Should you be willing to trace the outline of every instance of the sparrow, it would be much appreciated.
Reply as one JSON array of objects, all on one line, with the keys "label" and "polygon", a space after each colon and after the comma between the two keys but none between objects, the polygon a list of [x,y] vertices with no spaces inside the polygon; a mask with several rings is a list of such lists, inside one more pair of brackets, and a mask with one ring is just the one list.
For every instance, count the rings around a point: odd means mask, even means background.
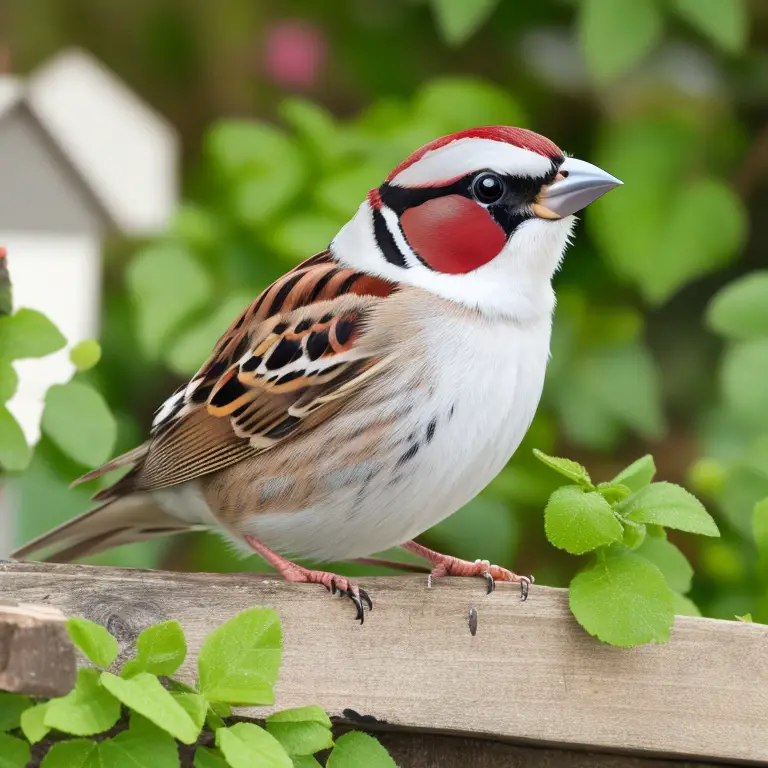
[{"label": "sparrow", "polygon": [[433,576],[484,576],[491,590],[496,581],[518,582],[524,600],[530,579],[484,560],[470,562],[433,551],[412,540],[471,500],[500,472],[522,441],[538,406],[547,366],[555,298],[551,282],[571,238],[576,213],[622,182],[596,166],[565,155],[552,141],[527,129],[492,125],[459,132],[429,142],[402,161],[366,199],[325,250],[302,262],[261,293],[228,328],[198,372],[159,407],[145,443],[75,481],[86,482],[118,468],[130,468],[122,478],[93,497],[100,505],[15,551],[17,559],[47,549],[49,561],[65,562],[123,544],[199,528],[214,529],[248,551],[257,553],[289,581],[319,584],[353,601],[360,621],[373,604],[367,592],[344,577],[298,565],[293,559],[354,560],[399,545],[429,561]]}]

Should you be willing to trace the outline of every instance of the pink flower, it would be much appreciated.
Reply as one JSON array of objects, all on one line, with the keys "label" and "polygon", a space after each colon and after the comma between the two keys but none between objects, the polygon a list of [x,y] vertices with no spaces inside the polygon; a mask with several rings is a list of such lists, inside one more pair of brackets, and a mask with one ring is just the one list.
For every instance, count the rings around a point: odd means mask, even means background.
[{"label": "pink flower", "polygon": [[270,80],[287,88],[309,88],[315,84],[326,55],[326,39],[318,28],[308,22],[301,20],[283,20],[272,25],[267,33],[265,59],[265,69]]}]

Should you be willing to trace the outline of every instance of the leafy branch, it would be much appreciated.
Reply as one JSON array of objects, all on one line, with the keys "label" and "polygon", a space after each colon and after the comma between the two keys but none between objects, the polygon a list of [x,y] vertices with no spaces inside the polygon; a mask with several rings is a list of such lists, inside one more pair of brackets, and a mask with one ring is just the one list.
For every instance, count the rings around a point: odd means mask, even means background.
[{"label": "leafy branch", "polygon": [[[30,760],[30,746],[47,738],[52,742],[42,762],[42,768],[100,767],[179,768],[179,744],[197,745],[204,731],[216,747],[196,746],[194,768],[250,768],[256,764],[265,768],[310,768],[321,765],[314,754],[332,749],[326,764],[328,768],[360,765],[395,768],[394,763],[376,739],[359,732],[347,733],[334,742],[330,720],[322,707],[312,706],[285,710],[266,716],[265,727],[249,722],[231,722],[233,705],[273,705],[275,684],[282,656],[282,631],[277,613],[271,608],[253,608],[242,612],[207,635],[197,659],[198,678],[194,688],[173,678],[187,657],[185,634],[176,620],[149,627],[138,636],[136,655],[117,671],[110,671],[118,656],[118,642],[105,628],[83,618],[70,618],[66,624],[71,639],[94,666],[79,669],[75,688],[64,697],[36,702],[25,696],[0,692],[0,764],[5,768],[24,768]],[[129,727],[108,738],[100,736],[114,729],[127,710]],[[63,733],[78,738],[59,738]]]},{"label": "leafy branch", "polygon": [[649,454],[628,466],[610,482],[594,484],[585,468],[576,462],[534,451],[537,458],[573,483],[555,490],[545,508],[545,533],[553,545],[574,555],[590,555],[591,562],[574,577],[570,585],[570,607],[577,620],[588,632],[604,642],[621,647],[630,647],[650,642],[667,642],[676,613],[699,615],[696,607],[685,595],[690,589],[693,571],[683,553],[667,539],[665,527],[712,537],[720,536],[717,525],[699,501],[682,487],[668,482],[652,482],[656,471],[653,459]]}]

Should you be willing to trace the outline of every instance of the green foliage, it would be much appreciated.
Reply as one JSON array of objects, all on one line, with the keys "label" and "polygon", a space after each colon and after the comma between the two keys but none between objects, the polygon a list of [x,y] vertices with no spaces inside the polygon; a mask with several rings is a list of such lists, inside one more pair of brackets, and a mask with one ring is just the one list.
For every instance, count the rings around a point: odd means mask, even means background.
[{"label": "green foliage", "polygon": [[81,465],[94,467],[106,461],[110,458],[117,435],[117,424],[103,397],[92,387],[79,381],[70,381],[69,383],[51,386],[46,395],[46,402],[42,420],[42,429],[57,445],[66,454]]},{"label": "green foliage", "polygon": [[[30,755],[29,744],[41,741],[53,730],[74,736],[96,736],[112,729],[121,717],[121,705],[130,712],[129,727],[107,738],[58,740],[51,744],[41,765],[51,768],[106,766],[113,768],[179,768],[179,743],[195,744],[207,722],[215,734],[216,748],[198,747],[193,758],[196,768],[250,768],[255,765],[274,768],[312,768],[320,765],[312,755],[331,748],[336,755],[329,717],[321,707],[309,706],[272,713],[266,719],[266,729],[247,722],[227,723],[233,712],[219,697],[230,697],[238,703],[273,703],[273,687],[281,660],[282,638],[278,617],[274,609],[254,608],[242,612],[210,633],[204,642],[198,660],[199,678],[195,687],[168,677],[178,670],[186,655],[186,640],[179,622],[169,621],[144,629],[137,641],[137,656],[125,663],[120,676],[93,668],[79,669],[75,688],[66,696],[32,705],[29,697],[0,692],[0,768],[26,766]],[[71,638],[93,663],[105,668],[115,661],[118,648],[116,639],[104,628],[87,620],[74,618],[66,623]],[[335,765],[394,766],[384,749],[370,736],[352,733],[341,738]],[[19,731],[27,741],[3,731]]]},{"label": "green foliage", "polygon": [[275,701],[273,689],[282,656],[282,636],[278,615],[273,609],[255,608],[243,612],[211,633],[202,645],[198,659],[199,690],[210,701],[232,704],[270,705]]},{"label": "green foliage", "polygon": [[216,744],[223,754],[226,761],[233,768],[249,768],[256,764],[262,765],[266,768],[292,768],[292,761],[279,742],[264,729],[252,723],[237,723],[229,728],[221,728],[216,731]]},{"label": "green foliage", "polygon": [[5,733],[0,733],[0,768],[26,768],[30,760],[30,749],[29,744],[20,739]]},{"label": "green foliage", "polygon": [[352,731],[343,735],[337,740],[336,745],[327,762],[327,768],[396,768],[395,763],[376,739],[365,733]]},{"label": "green foliage", "polygon": [[707,536],[720,536],[719,531],[714,521],[699,501],[683,488],[667,482],[649,484],[618,505],[617,511],[621,516],[636,523],[640,523],[658,525]]},{"label": "green foliage", "polygon": [[708,156],[703,152],[710,137],[702,137],[695,123],[677,118],[625,122],[612,127],[597,158],[599,164],[611,169],[625,184],[618,194],[608,196],[590,212],[589,224],[607,260],[618,274],[637,284],[646,299],[654,303],[663,303],[688,282],[722,267],[734,259],[744,244],[747,228],[745,206],[725,182],[709,175],[703,166]]},{"label": "green foliage", "polygon": [[696,606],[684,595],[690,590],[693,571],[685,556],[666,538],[665,527],[708,536],[719,536],[718,528],[701,503],[685,489],[668,482],[652,482],[656,465],[650,454],[638,459],[619,473],[612,482],[593,485],[585,468],[570,460],[555,459],[535,450],[536,457],[570,479],[579,479],[581,484],[564,486],[553,492],[545,510],[545,532],[550,543],[576,556],[594,552],[592,562],[579,571],[570,584],[570,607],[577,620],[588,632],[604,642],[623,647],[668,640],[676,609],[690,615],[698,612]]},{"label": "green foliage", "polygon": [[53,324],[42,314],[34,310],[21,308],[12,315],[0,317],[0,353],[4,359],[13,360],[44,357],[62,349],[67,341]]},{"label": "green foliage", "polygon": [[710,327],[719,334],[734,339],[768,338],[768,271],[756,271],[730,283],[713,298],[708,308],[707,317]]},{"label": "green foliage", "polygon": [[82,668],[78,671],[76,687],[63,698],[51,700],[47,706],[43,720],[46,727],[79,736],[88,736],[104,732],[116,724],[120,716],[120,703],[102,683],[99,670],[90,668]]},{"label": "green foliage", "polygon": [[140,672],[127,680],[107,672],[101,674],[101,683],[115,698],[125,706],[154,722],[157,726],[186,744],[195,743],[200,731],[185,709],[158,680],[157,676],[147,672]]},{"label": "green foliage", "polygon": [[465,0],[430,0],[438,28],[443,39],[450,44],[459,45],[463,43],[475,33],[489,18],[500,1],[498,0],[474,0],[474,2],[465,2]]},{"label": "green foliage", "polygon": [[604,642],[621,647],[630,647],[649,642],[662,643],[668,641],[674,617],[672,593],[659,569],[643,557],[629,552],[607,553],[602,559],[579,572],[570,583],[569,601],[571,609],[578,621],[588,632]]},{"label": "green foliage", "polygon": [[94,340],[85,340],[72,347],[69,354],[71,362],[73,363],[79,372],[84,372],[96,366],[101,358],[102,351],[98,342]]},{"label": "green foliage", "polygon": [[135,257],[126,276],[129,289],[136,306],[139,337],[146,352],[151,357],[157,357],[174,329],[194,311],[200,309],[211,296],[212,286],[208,274],[185,247],[175,244],[158,244],[146,248]]},{"label": "green foliage", "polygon": [[746,44],[749,22],[748,10],[746,0],[677,0],[673,0],[672,6],[679,15],[726,52],[734,54],[740,52]]},{"label": "green foliage", "polygon": [[6,732],[19,728],[22,714],[32,706],[30,699],[25,696],[7,693],[0,691],[0,732]]},{"label": "green foliage", "polygon": [[0,404],[0,465],[8,471],[19,471],[24,469],[28,466],[31,459],[31,453],[28,447],[22,430],[7,408]]},{"label": "green foliage", "polygon": [[545,528],[547,537],[552,544],[575,555],[580,555],[621,540],[623,535],[623,529],[614,513],[610,503],[599,493],[585,490],[578,486],[565,486],[552,494],[545,510]]},{"label": "green foliage", "polygon": [[312,755],[316,752],[333,747],[333,738],[330,730],[331,722],[324,710],[316,706],[285,710],[268,716],[266,720],[266,730],[280,742],[286,752],[292,756]]},{"label": "green foliage", "polygon": [[96,666],[107,668],[113,663],[117,656],[119,649],[116,639],[104,627],[89,620],[81,618],[69,618],[66,623],[68,634],[73,642],[86,656]]},{"label": "green foliage", "polygon": [[160,676],[169,676],[174,674],[182,664],[186,656],[186,644],[184,635],[181,625],[176,621],[171,620],[148,628],[141,633],[137,639],[137,653],[136,658],[129,661],[123,666],[122,677],[129,678],[140,672],[147,672]]},{"label": "green foliage", "polygon": [[581,0],[578,20],[581,49],[591,72],[599,81],[607,81],[626,73],[651,52],[660,39],[663,31],[663,18],[658,0]]}]

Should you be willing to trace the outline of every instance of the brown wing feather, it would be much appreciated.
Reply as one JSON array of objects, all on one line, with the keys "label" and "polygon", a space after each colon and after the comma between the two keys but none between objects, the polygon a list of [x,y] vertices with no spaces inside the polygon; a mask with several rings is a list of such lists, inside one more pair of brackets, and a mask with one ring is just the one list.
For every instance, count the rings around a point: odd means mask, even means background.
[{"label": "brown wing feather", "polygon": [[381,370],[388,358],[385,350],[370,350],[358,342],[365,336],[368,314],[396,288],[391,283],[336,264],[325,251],[293,269],[264,291],[233,323],[214,348],[213,354],[187,385],[182,388],[161,408],[145,452],[128,475],[114,486],[101,492],[103,498],[178,484],[218,470],[259,453],[324,421],[341,407],[349,396]]}]

